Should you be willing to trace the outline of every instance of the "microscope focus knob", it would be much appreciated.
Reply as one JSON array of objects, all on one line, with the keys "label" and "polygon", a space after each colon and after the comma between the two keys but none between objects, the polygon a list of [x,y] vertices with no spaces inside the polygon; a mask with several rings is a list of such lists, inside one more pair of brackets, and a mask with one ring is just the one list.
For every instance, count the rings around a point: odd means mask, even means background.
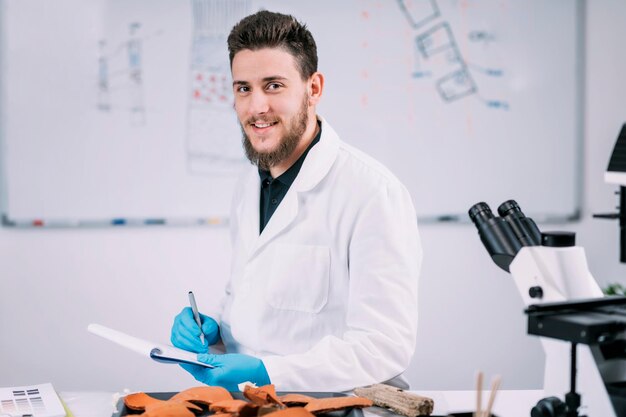
[{"label": "microscope focus knob", "polygon": [[539,401],[536,406],[531,409],[531,417],[565,417],[566,415],[567,408],[565,403],[557,397],[548,397]]},{"label": "microscope focus knob", "polygon": [[548,247],[570,247],[575,246],[575,233],[572,232],[555,231],[551,232],[541,232],[541,245]]},{"label": "microscope focus knob", "polygon": [[541,286],[534,286],[529,288],[529,296],[532,298],[536,298],[541,299],[543,296],[543,290]]}]

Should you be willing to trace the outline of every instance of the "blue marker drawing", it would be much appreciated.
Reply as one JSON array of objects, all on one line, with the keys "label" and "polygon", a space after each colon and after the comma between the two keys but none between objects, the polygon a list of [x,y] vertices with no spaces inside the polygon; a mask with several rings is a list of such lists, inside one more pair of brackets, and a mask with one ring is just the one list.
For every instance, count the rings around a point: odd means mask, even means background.
[{"label": "blue marker drawing", "polygon": [[471,69],[490,76],[496,77],[500,77],[504,75],[504,70],[495,68],[487,68],[479,66],[475,64],[468,63],[467,66]]},{"label": "blue marker drawing", "polygon": [[507,102],[494,100],[490,100],[486,102],[487,106],[491,108],[501,109],[505,110],[509,110],[509,106]]},{"label": "blue marker drawing", "polygon": [[412,73],[412,77],[415,78],[423,78],[430,77],[432,76],[432,72],[428,71],[415,71]]},{"label": "blue marker drawing", "polygon": [[[400,9],[408,20],[410,25],[416,32],[413,42],[415,61],[414,67],[418,67],[410,75],[412,79],[421,80],[434,79],[436,89],[443,100],[449,103],[473,95],[477,95],[479,91],[478,85],[474,78],[474,71],[490,77],[505,77],[505,70],[498,68],[487,68],[468,63],[461,52],[450,22],[440,13],[437,0],[414,2],[397,0]],[[467,36],[470,42],[480,42],[486,45],[496,39],[495,35],[488,30],[470,30]],[[509,106],[506,101],[496,100],[487,101],[480,99],[488,108],[509,110]],[[422,65],[428,66],[431,70],[422,70]]]},{"label": "blue marker drawing", "polygon": [[493,100],[485,99],[480,97],[476,97],[479,99],[488,107],[493,109],[506,110],[506,111],[510,110],[510,107],[508,102],[500,100]]},{"label": "blue marker drawing", "polygon": [[482,42],[486,44],[491,41],[495,41],[495,36],[486,31],[482,30],[473,30],[475,31],[470,31],[467,36],[470,41],[475,42]]}]

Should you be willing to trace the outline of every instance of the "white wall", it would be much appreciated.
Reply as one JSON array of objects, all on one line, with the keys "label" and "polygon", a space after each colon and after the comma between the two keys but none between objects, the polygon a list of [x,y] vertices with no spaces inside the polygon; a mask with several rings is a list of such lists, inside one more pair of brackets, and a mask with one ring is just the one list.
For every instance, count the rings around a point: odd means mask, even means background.
[{"label": "white wall", "polygon": [[[227,229],[220,228],[124,229],[26,230],[0,229],[0,386],[16,385],[52,381],[59,390],[103,389],[175,390],[194,385],[195,381],[176,366],[156,365],[87,333],[84,327],[91,322],[97,322],[157,341],[167,341],[172,317],[187,303],[186,290],[194,289],[201,309],[208,310],[217,303],[228,271],[229,246]],[[408,375],[415,389],[471,389],[476,368],[489,374],[503,374],[505,388],[537,388],[541,383],[543,353],[536,339],[526,335],[522,303],[510,277],[490,261],[473,227],[468,225],[441,224],[421,226],[425,254],[420,291],[420,326],[418,348]],[[591,220],[591,213],[611,211],[617,202],[613,187],[603,184],[603,173],[619,129],[626,120],[626,53],[621,42],[626,36],[626,3],[622,0],[589,1],[587,6],[586,95],[584,142],[584,194],[583,221],[572,224],[541,227],[545,230],[557,228],[577,231],[577,242],[586,248],[590,268],[600,283],[623,282],[624,267],[618,263],[618,227],[616,221]]]}]

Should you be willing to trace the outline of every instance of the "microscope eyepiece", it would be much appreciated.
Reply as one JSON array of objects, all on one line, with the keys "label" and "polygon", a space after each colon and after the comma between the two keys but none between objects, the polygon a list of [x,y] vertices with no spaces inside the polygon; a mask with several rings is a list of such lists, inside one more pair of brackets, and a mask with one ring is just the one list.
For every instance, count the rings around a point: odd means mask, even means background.
[{"label": "microscope eyepiece", "polygon": [[480,202],[475,204],[470,208],[468,213],[471,220],[478,226],[478,224],[481,220],[486,220],[494,217],[488,204],[484,202]]},{"label": "microscope eyepiece", "polygon": [[507,221],[510,225],[517,238],[523,246],[536,246],[541,245],[541,233],[534,221],[530,218],[526,217],[515,200],[507,200],[498,207],[498,214]]},{"label": "microscope eyepiece", "polygon": [[470,218],[475,225],[477,229],[482,242],[495,263],[501,268],[508,272],[510,264],[517,253],[521,249],[522,245],[516,236],[511,227],[503,218],[494,216],[488,204],[480,202],[471,207],[468,212]]},{"label": "microscope eyepiece", "polygon": [[500,205],[497,210],[499,215],[504,218],[508,213],[520,212],[521,214],[521,210],[518,204],[515,200],[507,200]]}]

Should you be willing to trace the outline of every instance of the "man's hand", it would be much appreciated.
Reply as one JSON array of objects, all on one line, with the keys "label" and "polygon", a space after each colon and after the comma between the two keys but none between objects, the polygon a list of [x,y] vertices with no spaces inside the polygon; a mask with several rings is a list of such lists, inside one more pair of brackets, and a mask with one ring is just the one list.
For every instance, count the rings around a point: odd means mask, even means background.
[{"label": "man's hand", "polygon": [[198,361],[212,365],[215,368],[208,368],[196,365],[186,364],[180,364],[183,368],[193,375],[195,379],[208,385],[217,386],[221,386],[232,392],[239,391],[238,384],[249,381],[259,386],[270,384],[270,380],[264,365],[260,359],[251,356],[240,354],[210,354],[204,353],[198,355]]},{"label": "man's hand", "polygon": [[[197,353],[207,352],[209,346],[219,342],[219,327],[216,321],[208,316],[200,314],[202,326],[201,330],[194,319],[192,311],[190,307],[186,307],[175,317],[171,332],[171,341],[173,345],[179,348]],[[202,344],[200,337],[200,331],[205,335],[205,344]]]}]

